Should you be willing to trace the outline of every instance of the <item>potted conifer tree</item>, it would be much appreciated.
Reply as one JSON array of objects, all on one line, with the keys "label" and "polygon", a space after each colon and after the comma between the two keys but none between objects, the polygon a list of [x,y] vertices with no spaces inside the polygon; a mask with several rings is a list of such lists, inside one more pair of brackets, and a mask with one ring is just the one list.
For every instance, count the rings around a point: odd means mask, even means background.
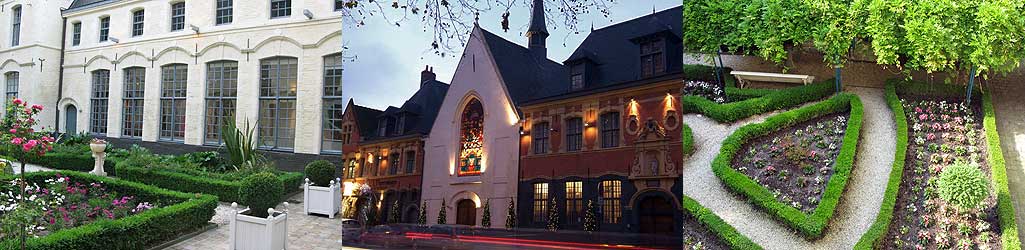
[{"label": "potted conifer tree", "polygon": [[332,163],[322,160],[318,160],[308,164],[305,168],[306,179],[304,185],[304,214],[311,214],[313,213],[326,215],[330,218],[334,218],[341,208],[341,197],[340,178],[336,178],[336,168]]}]

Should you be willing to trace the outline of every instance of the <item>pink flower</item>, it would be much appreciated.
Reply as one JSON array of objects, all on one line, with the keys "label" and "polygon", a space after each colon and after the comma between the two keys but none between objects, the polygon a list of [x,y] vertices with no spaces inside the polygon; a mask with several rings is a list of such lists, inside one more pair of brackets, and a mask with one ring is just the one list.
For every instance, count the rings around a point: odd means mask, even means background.
[{"label": "pink flower", "polygon": [[926,114],[923,114],[919,115],[919,120],[923,120],[922,121],[926,120],[928,116]]},{"label": "pink flower", "polygon": [[34,118],[30,118],[26,121],[29,123],[33,123],[35,122]]},{"label": "pink flower", "polygon": [[23,103],[23,101],[19,98],[15,98],[13,101],[14,104],[18,104],[19,105]]},{"label": "pink flower", "polygon": [[929,133],[925,136],[927,136],[927,140],[932,140],[936,138],[935,134],[931,133]]},{"label": "pink flower", "polygon": [[920,107],[916,107],[915,110],[916,113],[922,113],[923,111]]},{"label": "pink flower", "polygon": [[24,110],[25,114],[32,114],[33,110],[31,108],[27,108]]},{"label": "pink flower", "polygon": [[21,145],[24,141],[24,139],[19,137],[18,137],[11,139],[11,143],[17,145]]},{"label": "pink flower", "polygon": [[12,128],[12,129],[9,130],[9,132],[13,134],[13,133],[17,133],[17,130]]},{"label": "pink flower", "polygon": [[32,109],[37,110],[42,110],[43,108],[43,106],[38,104],[35,104],[31,106]]}]

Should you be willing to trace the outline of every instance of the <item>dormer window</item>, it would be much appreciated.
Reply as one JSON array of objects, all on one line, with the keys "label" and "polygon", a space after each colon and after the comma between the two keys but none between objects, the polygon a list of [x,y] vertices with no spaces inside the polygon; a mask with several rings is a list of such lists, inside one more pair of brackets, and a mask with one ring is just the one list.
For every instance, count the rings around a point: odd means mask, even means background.
[{"label": "dormer window", "polygon": [[585,85],[585,63],[577,63],[571,67],[571,90],[577,90],[583,88]]},{"label": "dormer window", "polygon": [[642,76],[645,77],[651,77],[665,72],[666,67],[665,62],[666,60],[664,55],[665,47],[665,39],[658,37],[640,43],[640,53]]},{"label": "dormer window", "polygon": [[381,137],[383,137],[387,135],[387,127],[388,119],[384,118],[379,121],[378,135]]},{"label": "dormer window", "polygon": [[406,117],[403,115],[398,118],[398,120],[397,125],[395,130],[395,134],[397,135],[403,133],[401,132],[405,130],[405,123]]}]

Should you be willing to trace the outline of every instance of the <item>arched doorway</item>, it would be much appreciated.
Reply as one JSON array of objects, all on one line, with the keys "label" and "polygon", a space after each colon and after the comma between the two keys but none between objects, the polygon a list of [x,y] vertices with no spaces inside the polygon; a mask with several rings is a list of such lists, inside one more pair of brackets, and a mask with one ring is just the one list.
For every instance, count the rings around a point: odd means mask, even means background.
[{"label": "arched doorway", "polygon": [[462,199],[457,204],[457,219],[456,224],[473,226],[476,225],[476,206],[474,201],[469,199]]},{"label": "arched doorway", "polygon": [[77,133],[77,108],[73,105],[68,105],[66,108],[65,119],[66,117],[65,128],[65,133]]},{"label": "arched doorway", "polygon": [[415,206],[410,206],[406,208],[404,213],[402,222],[405,223],[416,223],[419,216],[419,209]]},{"label": "arched doorway", "polygon": [[659,234],[674,234],[674,213],[675,209],[671,202],[661,195],[652,195],[644,198],[638,202],[638,209],[640,233]]}]

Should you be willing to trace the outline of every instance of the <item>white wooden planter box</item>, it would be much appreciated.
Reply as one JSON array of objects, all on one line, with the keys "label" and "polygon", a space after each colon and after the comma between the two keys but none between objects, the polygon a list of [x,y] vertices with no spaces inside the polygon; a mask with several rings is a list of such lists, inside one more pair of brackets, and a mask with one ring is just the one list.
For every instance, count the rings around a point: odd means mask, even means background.
[{"label": "white wooden planter box", "polygon": [[328,187],[313,186],[307,178],[304,184],[304,213],[308,215],[312,213],[326,215],[330,218],[334,218],[336,214],[340,212],[341,202],[341,196],[340,179],[333,180]]},{"label": "white wooden planter box", "polygon": [[[250,210],[249,208],[230,214],[230,237],[231,245],[230,249],[235,250],[277,250],[288,249],[287,234],[288,236],[287,212],[276,211],[269,209],[269,215],[267,218],[255,217],[243,214]],[[232,202],[232,208],[237,211],[237,204]],[[287,208],[287,201],[285,205]]]}]

